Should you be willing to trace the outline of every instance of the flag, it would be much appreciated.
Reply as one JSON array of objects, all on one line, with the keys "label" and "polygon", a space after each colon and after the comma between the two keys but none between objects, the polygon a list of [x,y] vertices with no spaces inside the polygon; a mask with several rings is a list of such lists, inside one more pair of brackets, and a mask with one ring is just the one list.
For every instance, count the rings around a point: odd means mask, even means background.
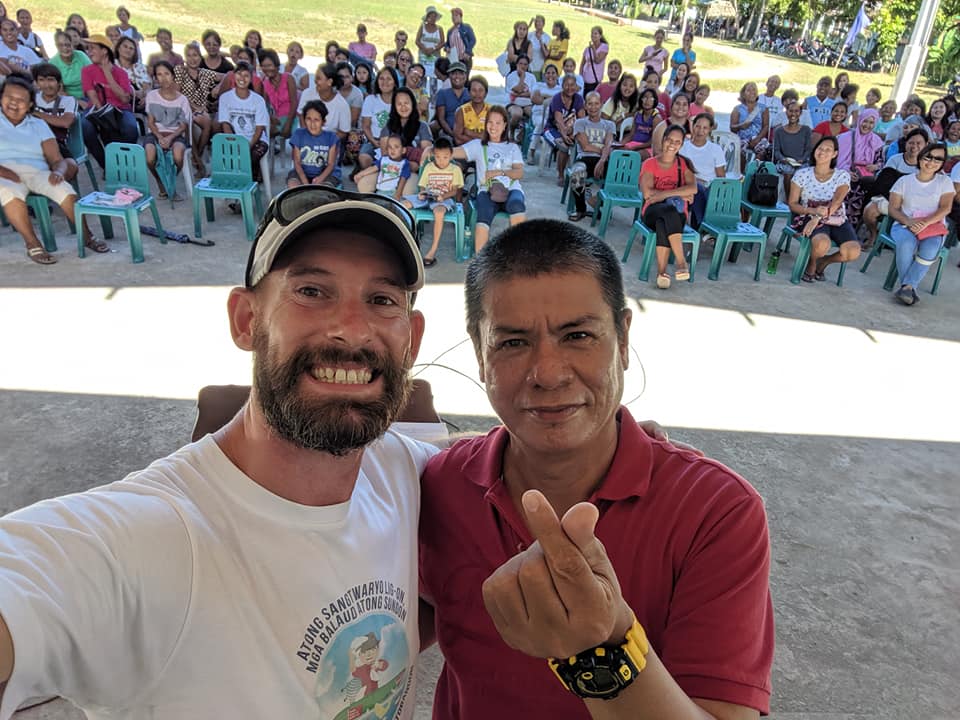
[{"label": "flag", "polygon": [[867,16],[864,3],[862,4],[844,42],[844,47],[851,46],[855,40],[857,36],[871,24],[871,19]]}]

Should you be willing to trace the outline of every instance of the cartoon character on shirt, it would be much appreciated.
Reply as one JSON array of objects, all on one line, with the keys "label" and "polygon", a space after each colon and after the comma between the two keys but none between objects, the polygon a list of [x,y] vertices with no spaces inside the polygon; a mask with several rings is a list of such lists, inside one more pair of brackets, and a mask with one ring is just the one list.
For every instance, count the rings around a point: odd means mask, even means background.
[{"label": "cartoon character on shirt", "polygon": [[[352,677],[359,681],[361,687],[357,687],[355,683],[351,683],[352,688],[356,694],[350,700],[370,695],[379,689],[379,683],[390,664],[379,656],[380,640],[373,631],[352,640],[350,648],[350,670]],[[362,693],[356,692],[362,689]]]}]

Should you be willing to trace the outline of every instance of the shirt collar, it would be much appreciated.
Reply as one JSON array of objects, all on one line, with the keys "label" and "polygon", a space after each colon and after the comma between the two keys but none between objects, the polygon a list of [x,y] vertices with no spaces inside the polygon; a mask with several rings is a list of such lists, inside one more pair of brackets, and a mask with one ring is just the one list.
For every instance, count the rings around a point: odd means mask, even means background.
[{"label": "shirt collar", "polygon": [[[618,426],[618,442],[613,461],[602,483],[589,499],[614,501],[643,496],[649,488],[653,465],[653,441],[646,434],[626,408],[621,406],[617,414]],[[471,453],[464,462],[462,470],[468,479],[477,485],[489,490],[499,482],[502,472],[503,455],[510,435],[502,424],[489,432],[484,442],[476,443]]]}]

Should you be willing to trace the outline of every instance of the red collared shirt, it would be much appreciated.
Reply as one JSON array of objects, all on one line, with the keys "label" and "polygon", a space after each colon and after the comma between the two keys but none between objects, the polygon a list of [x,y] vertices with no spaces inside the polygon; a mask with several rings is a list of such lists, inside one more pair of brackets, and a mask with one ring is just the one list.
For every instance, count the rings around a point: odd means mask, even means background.
[{"label": "red collared shirt", "polygon": [[[768,712],[774,640],[773,613],[768,584],[770,553],[766,517],[761,498],[749,483],[719,463],[648,438],[625,408],[621,408],[619,446],[607,476],[589,499],[601,510],[596,533],[606,548],[626,598],[667,669],[689,696],[720,700]],[[462,441],[432,459],[424,472],[420,527],[420,593],[435,606],[437,638],[446,661],[436,691],[433,719],[488,720],[498,712],[531,720],[590,718],[582,701],[563,689],[544,661],[512,650],[503,643],[484,607],[480,585],[494,570],[533,541],[501,478],[502,459],[509,435],[501,426],[483,437]]]}]

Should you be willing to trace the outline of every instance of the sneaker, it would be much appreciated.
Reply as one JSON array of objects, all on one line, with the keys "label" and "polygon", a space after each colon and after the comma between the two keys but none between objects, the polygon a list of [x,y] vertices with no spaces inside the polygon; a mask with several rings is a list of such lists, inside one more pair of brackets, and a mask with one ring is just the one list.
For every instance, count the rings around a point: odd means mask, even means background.
[{"label": "sneaker", "polygon": [[911,288],[911,292],[914,304],[918,303],[920,298],[919,297],[915,289],[916,288]]},{"label": "sneaker", "polygon": [[914,304],[916,296],[912,288],[908,288],[907,286],[901,286],[900,289],[895,292],[895,298],[901,303],[909,306]]}]

